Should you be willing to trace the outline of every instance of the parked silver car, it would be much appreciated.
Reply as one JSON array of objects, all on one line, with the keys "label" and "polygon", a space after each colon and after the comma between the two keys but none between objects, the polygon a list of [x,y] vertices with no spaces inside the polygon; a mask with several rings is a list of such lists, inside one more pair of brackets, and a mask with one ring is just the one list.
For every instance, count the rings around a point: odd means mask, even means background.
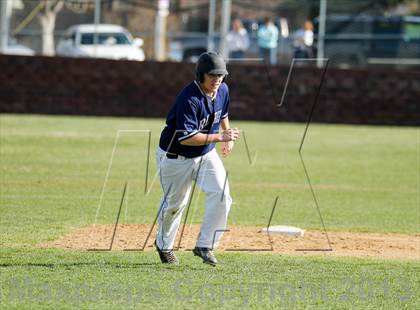
[{"label": "parked silver car", "polygon": [[35,51],[30,48],[21,44],[18,44],[16,40],[14,39],[10,39],[7,46],[5,47],[4,51],[0,51],[0,53],[10,55],[30,56],[31,56],[35,55]]},{"label": "parked silver car", "polygon": [[145,61],[145,54],[142,48],[143,40],[139,38],[133,38],[131,34],[126,29],[119,25],[101,24],[82,24],[72,26],[67,30],[64,38],[57,44],[56,53],[58,56],[81,57],[92,57],[114,59],[121,59],[141,61]]}]

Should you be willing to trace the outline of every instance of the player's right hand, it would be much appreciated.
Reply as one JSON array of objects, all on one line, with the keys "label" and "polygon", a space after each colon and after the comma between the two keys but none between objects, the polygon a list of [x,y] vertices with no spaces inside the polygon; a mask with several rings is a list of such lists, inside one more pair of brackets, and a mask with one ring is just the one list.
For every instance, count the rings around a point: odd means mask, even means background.
[{"label": "player's right hand", "polygon": [[222,140],[223,142],[234,141],[239,138],[239,130],[236,128],[231,128],[224,130],[224,131],[222,135]]}]

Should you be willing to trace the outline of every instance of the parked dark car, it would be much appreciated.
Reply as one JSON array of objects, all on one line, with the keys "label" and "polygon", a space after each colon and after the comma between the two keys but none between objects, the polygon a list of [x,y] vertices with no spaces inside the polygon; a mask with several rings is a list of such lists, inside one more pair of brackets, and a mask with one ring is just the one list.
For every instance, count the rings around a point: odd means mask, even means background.
[{"label": "parked dark car", "polygon": [[[330,65],[342,67],[349,67],[373,65],[392,65],[402,67],[420,67],[420,16],[389,17],[377,16],[352,16],[335,15],[327,16],[325,37],[324,44],[324,56],[330,59]],[[314,19],[315,31],[315,39],[317,37],[318,23],[318,18]],[[316,48],[316,41],[314,45]]]}]

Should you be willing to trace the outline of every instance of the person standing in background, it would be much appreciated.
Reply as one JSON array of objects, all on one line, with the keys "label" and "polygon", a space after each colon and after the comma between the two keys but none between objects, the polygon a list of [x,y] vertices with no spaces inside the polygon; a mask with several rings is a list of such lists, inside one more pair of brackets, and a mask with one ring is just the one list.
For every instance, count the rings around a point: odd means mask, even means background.
[{"label": "person standing in background", "polygon": [[232,30],[228,34],[226,38],[228,50],[229,50],[229,58],[243,58],[245,52],[249,47],[250,43],[249,38],[247,31],[244,27],[240,19],[237,18],[232,21]]},{"label": "person standing in background", "polygon": [[303,28],[299,29],[294,35],[294,40],[293,44],[294,48],[294,58],[312,58],[314,53],[312,48],[314,35],[313,30],[313,25],[311,21],[307,20],[303,23]]},{"label": "person standing in background", "polygon": [[279,32],[278,28],[274,25],[273,20],[269,17],[265,17],[265,23],[259,29],[257,34],[258,42],[260,53],[261,58],[263,58],[266,63],[272,64],[276,64],[276,53],[278,45],[278,40]]}]

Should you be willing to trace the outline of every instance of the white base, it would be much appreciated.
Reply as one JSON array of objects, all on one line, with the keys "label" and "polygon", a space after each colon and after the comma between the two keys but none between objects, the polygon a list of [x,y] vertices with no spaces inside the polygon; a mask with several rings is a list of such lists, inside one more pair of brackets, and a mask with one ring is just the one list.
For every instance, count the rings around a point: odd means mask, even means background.
[{"label": "white base", "polygon": [[291,226],[284,226],[281,225],[277,226],[270,226],[267,231],[267,227],[263,228],[261,231],[261,232],[271,234],[275,234],[293,236],[303,236],[305,231],[302,229],[297,227]]}]

